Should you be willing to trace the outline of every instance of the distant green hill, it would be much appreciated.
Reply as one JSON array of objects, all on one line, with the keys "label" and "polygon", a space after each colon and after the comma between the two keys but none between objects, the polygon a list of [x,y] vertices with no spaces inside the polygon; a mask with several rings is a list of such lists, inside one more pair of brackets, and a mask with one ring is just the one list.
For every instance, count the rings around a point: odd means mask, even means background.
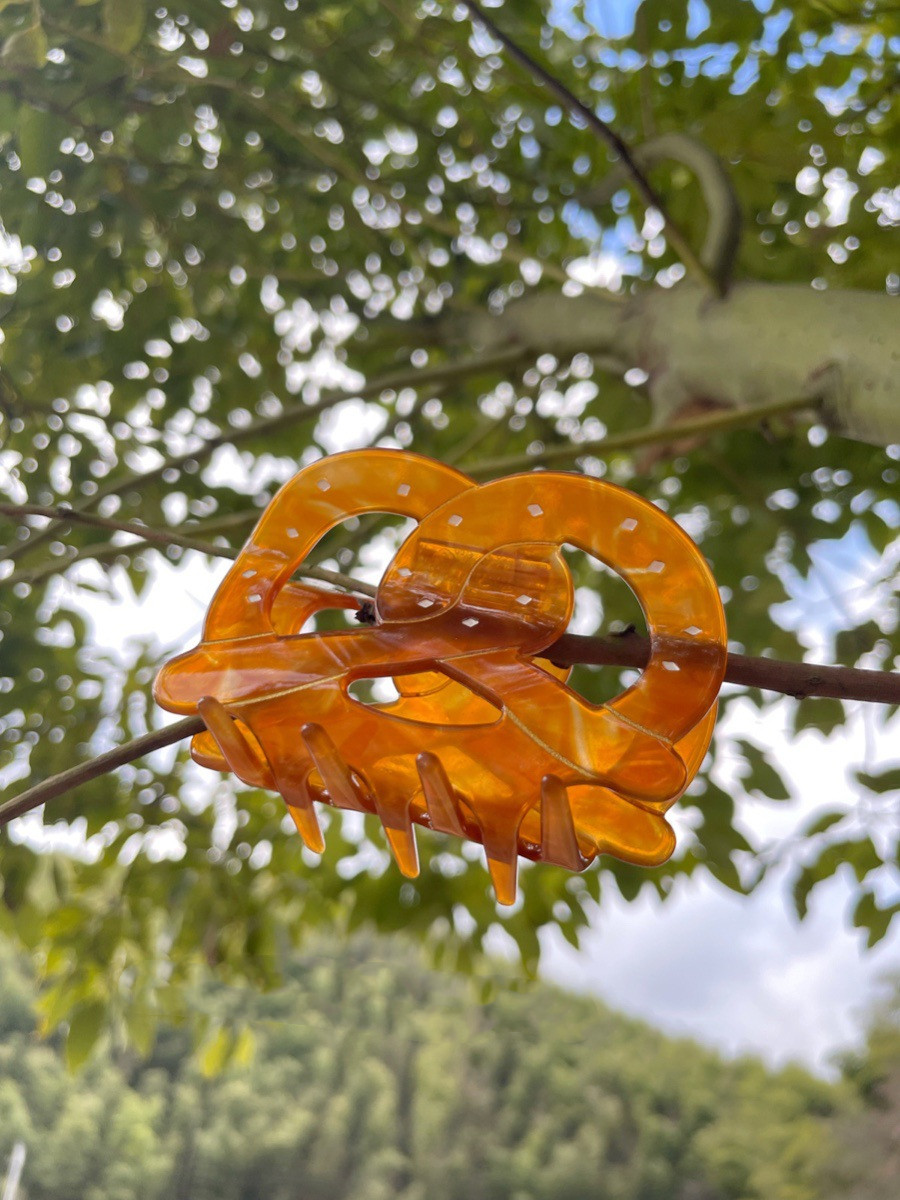
[{"label": "distant green hill", "polygon": [[[215,1019],[236,1018],[247,1026],[229,1063],[217,1074],[205,1075],[184,1030],[164,1030],[149,1061],[117,1060],[113,1050],[95,1056],[82,1074],[68,1074],[58,1046],[37,1039],[29,979],[5,953],[0,980],[0,1167],[17,1139],[28,1146],[20,1200],[527,1200],[818,1200],[829,1172],[833,1127],[850,1120],[855,1102],[850,1084],[830,1085],[795,1067],[772,1073],[756,1060],[727,1061],[688,1041],[670,1039],[642,1024],[611,1012],[598,1002],[541,984],[521,991],[498,989],[493,1000],[480,1004],[469,982],[424,968],[415,951],[397,941],[359,941],[323,946],[294,962],[288,987],[266,995],[217,989],[197,997]],[[203,1061],[212,1069],[227,1040],[211,1037]]]}]

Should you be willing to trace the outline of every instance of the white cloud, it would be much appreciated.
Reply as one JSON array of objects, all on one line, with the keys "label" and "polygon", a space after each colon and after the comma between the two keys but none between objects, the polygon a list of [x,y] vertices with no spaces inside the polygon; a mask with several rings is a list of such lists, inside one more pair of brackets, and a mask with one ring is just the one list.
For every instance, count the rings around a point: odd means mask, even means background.
[{"label": "white cloud", "polygon": [[726,893],[712,882],[686,880],[665,903],[644,896],[631,904],[607,894],[578,953],[554,932],[545,937],[544,976],[576,990],[597,994],[612,1006],[645,1019],[670,1034],[692,1037],[731,1055],[753,1052],[774,1065],[797,1059],[821,1072],[829,1072],[835,1051],[859,1043],[866,1013],[886,972],[900,967],[900,938],[893,937],[872,951],[865,951],[861,934],[848,928],[846,887],[840,878],[823,887],[806,922],[800,924],[789,914],[781,882],[772,878],[748,899]]}]

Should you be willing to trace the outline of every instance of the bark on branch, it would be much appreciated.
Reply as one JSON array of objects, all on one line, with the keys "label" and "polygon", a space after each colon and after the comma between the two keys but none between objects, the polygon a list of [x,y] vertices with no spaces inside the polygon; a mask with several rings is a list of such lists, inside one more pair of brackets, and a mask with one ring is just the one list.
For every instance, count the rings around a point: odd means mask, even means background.
[{"label": "bark on branch", "polygon": [[831,289],[821,291],[795,284],[744,282],[733,285],[726,298],[713,300],[693,283],[639,290],[622,304],[596,294],[561,296],[550,291],[535,291],[507,306],[501,314],[474,313],[440,316],[434,335],[456,338],[487,353],[518,347],[523,356],[550,353],[559,359],[598,352],[615,359],[623,373],[632,367],[644,371],[654,415],[653,428],[663,430],[696,402],[745,413],[785,397],[805,397],[817,407],[817,418],[833,433],[883,446],[900,442],[900,388],[895,354],[899,300],[885,293]]}]

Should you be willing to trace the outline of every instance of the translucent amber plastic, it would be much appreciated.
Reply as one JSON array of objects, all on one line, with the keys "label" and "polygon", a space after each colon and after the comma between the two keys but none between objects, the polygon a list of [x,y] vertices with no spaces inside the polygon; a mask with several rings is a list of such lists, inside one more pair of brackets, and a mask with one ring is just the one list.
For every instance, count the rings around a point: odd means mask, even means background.
[{"label": "translucent amber plastic", "polygon": [[[199,646],[164,665],[154,685],[157,703],[176,714],[200,713],[207,727],[191,744],[195,761],[281,793],[307,846],[323,850],[315,802],[378,814],[402,872],[417,875],[414,823],[483,843],[498,899],[504,904],[515,900],[517,855],[581,870],[600,852],[643,866],[661,863],[671,854],[675,840],[664,815],[697,772],[710,741],[726,656],[724,615],[715,583],[701,553],[679,526],[648,502],[620,487],[575,474],[535,472],[478,485],[459,472],[418,455],[392,450],[362,450],[322,459],[302,470],[277,493],[211,602]],[[651,657],[636,684],[609,702],[594,706],[566,685],[567,673],[540,656],[565,630],[573,609],[573,587],[561,545],[573,545],[604,562],[630,585],[647,615]],[[319,633],[300,632],[317,610],[359,604],[350,597],[291,580],[324,533],[351,516],[391,512],[417,521],[379,583],[373,625]],[[362,704],[347,691],[355,679],[391,677],[401,695],[386,704]]]}]

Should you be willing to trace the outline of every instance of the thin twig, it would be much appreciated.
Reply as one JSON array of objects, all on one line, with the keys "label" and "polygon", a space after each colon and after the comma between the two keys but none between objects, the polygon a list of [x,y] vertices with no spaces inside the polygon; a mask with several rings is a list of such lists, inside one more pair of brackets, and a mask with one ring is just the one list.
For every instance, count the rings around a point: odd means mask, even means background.
[{"label": "thin twig", "polygon": [[[117,552],[126,552],[155,545],[169,545],[194,550],[212,556],[235,560],[240,552],[231,547],[182,536],[173,532],[150,528],[139,523],[119,521],[69,509],[64,506],[48,507],[35,505],[0,502],[0,513],[10,516],[35,516],[62,519],[131,534],[141,539],[139,545],[114,547]],[[320,567],[303,565],[300,576],[330,583],[349,591],[373,597],[376,593],[376,588],[343,573]],[[35,573],[22,572],[9,576],[4,582],[7,586],[16,582],[35,582]],[[65,570],[73,560],[59,562],[59,570]]]},{"label": "thin twig", "polygon": [[173,744],[202,731],[205,726],[200,716],[191,716],[122,744],[114,749],[48,778],[28,789],[0,806],[0,827],[49,801],[109,772],[165,746]]},{"label": "thin twig", "polygon": [[626,142],[587,105],[583,102],[560,80],[551,74],[505,33],[487,16],[475,0],[461,0],[471,17],[481,23],[536,80],[542,84],[558,98],[569,112],[578,116],[615,152],[645,204],[657,210],[662,218],[668,240],[686,268],[717,295],[721,290],[680,229],[668,214],[663,200],[639,166]]},{"label": "thin twig", "polygon": [[476,479],[505,474],[515,471],[571,461],[586,456],[602,456],[654,444],[663,444],[751,425],[769,418],[815,407],[816,402],[808,396],[777,401],[749,408],[721,410],[704,416],[674,423],[667,426],[651,426],[607,437],[591,439],[548,447],[538,453],[513,455],[462,465],[461,469]]},{"label": "thin twig", "polygon": [[[79,563],[87,561],[103,563],[124,558],[132,558],[144,550],[160,548],[161,543],[159,537],[152,540],[142,539],[126,543],[117,543],[110,541],[94,542],[66,557],[46,562],[43,566],[16,571],[1,582],[8,586],[21,582],[35,588]],[[199,542],[191,548],[199,552],[219,557],[234,559],[237,553],[229,546],[219,546],[213,543],[203,543]],[[172,546],[178,547],[178,542],[171,542]]]},{"label": "thin twig", "polygon": [[[99,489],[76,512],[90,511],[106,496],[119,494],[131,488],[139,489],[145,487],[169,470],[179,470],[188,462],[200,463],[206,460],[222,445],[234,445],[261,436],[267,436],[308,419],[314,418],[347,399],[367,399],[388,390],[425,386],[510,365],[524,357],[522,348],[512,348],[493,354],[454,360],[429,367],[398,370],[372,379],[355,389],[328,389],[316,403],[290,405],[274,416],[260,418],[241,428],[225,430],[203,442],[193,450],[167,458],[154,468],[113,479]],[[15,561],[56,533],[59,526],[55,523],[19,545],[0,548],[0,559]]]},{"label": "thin twig", "polygon": [[[891,704],[900,703],[900,673],[796,662],[728,654],[724,682],[778,692],[798,698],[823,697]],[[155,750],[202,731],[205,727],[200,716],[190,716],[162,729],[139,737],[106,753],[38,783],[0,806],[0,827],[54,798]],[[650,640],[634,633],[604,637],[590,637],[565,634],[541,655],[559,665],[590,664],[643,669],[650,655]]]},{"label": "thin twig", "polygon": [[651,52],[649,43],[647,14],[645,6],[639,5],[635,15],[635,34],[639,51],[643,60],[638,70],[638,80],[643,140],[647,140],[655,136],[656,132],[649,78]]},{"label": "thin twig", "polygon": [[35,516],[68,522],[72,521],[94,527],[132,534],[146,541],[179,546],[189,549],[200,549],[206,552],[211,543],[201,542],[169,531],[155,530],[139,521],[130,522],[108,518],[92,513],[74,509],[65,503],[54,506],[27,504],[18,504],[0,501],[0,513],[10,517]]},{"label": "thin twig", "polygon": [[[41,566],[17,571],[2,581],[8,585],[23,581],[35,587],[77,563],[88,560],[100,563],[119,558],[123,555],[132,556],[146,549],[155,548],[159,538],[151,540],[144,537],[136,541],[123,544],[107,541],[90,543],[64,559],[50,561]],[[225,529],[248,525],[257,522],[262,512],[258,507],[192,523],[188,528],[199,533],[209,534],[218,533]],[[211,543],[203,543],[191,547],[205,553],[213,553],[217,547]],[[221,557],[234,557],[230,547],[222,547]],[[165,531],[153,530],[157,533]]]}]

